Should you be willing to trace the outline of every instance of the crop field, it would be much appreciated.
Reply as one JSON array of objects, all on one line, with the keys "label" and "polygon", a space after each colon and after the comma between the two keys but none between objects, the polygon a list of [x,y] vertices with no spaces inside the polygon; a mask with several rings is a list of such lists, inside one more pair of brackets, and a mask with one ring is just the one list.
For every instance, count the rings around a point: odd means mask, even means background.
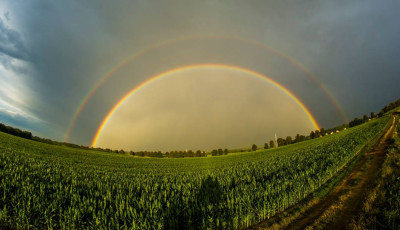
[{"label": "crop field", "polygon": [[317,189],[338,172],[366,143],[377,135],[390,122],[387,116],[328,136],[278,148],[247,153],[238,153],[215,157],[174,159],[142,158],[49,145],[16,137],[0,132],[0,225],[20,228],[105,229],[227,229],[237,229],[244,228],[272,216],[298,202]]}]

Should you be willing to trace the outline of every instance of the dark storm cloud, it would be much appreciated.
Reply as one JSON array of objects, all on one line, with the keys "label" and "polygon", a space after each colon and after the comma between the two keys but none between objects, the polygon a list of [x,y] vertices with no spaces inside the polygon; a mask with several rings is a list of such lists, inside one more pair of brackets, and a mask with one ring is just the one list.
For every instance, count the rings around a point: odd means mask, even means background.
[{"label": "dark storm cloud", "polygon": [[322,76],[325,82],[333,91],[350,118],[361,115],[370,111],[376,111],[389,101],[393,100],[400,96],[396,88],[400,83],[400,67],[397,63],[400,57],[400,25],[398,21],[399,17],[396,11],[400,6],[399,1],[388,1],[382,2],[368,1],[364,2],[346,1],[339,4],[331,2],[324,4],[324,8],[329,9],[315,14],[312,18],[309,33],[302,33],[301,40],[308,41],[307,45],[311,59],[309,65],[314,69],[318,76]]},{"label": "dark storm cloud", "polygon": [[[13,58],[24,60],[28,58],[25,46],[22,40],[22,38],[20,34],[16,31],[7,27],[6,23],[4,22],[2,18],[0,18],[0,53],[2,53]],[[5,14],[5,18],[9,18],[9,14]]]},{"label": "dark storm cloud", "polygon": [[[47,132],[47,136],[60,140],[79,104],[95,83],[107,72],[127,57],[155,43],[186,36],[215,35],[235,36],[262,42],[294,57],[315,73],[339,101],[349,118],[380,109],[382,105],[399,97],[397,88],[400,83],[400,32],[400,17],[398,13],[400,2],[396,1],[210,1],[175,1],[120,1],[116,2],[100,1],[33,1],[25,2],[9,1],[0,8],[3,17],[0,22],[0,61],[4,68],[18,68],[12,72],[27,75],[25,83],[35,95],[33,101],[29,101],[30,113],[59,129]],[[282,81],[287,87],[293,89],[318,118],[322,126],[328,127],[342,123],[333,106],[329,108],[320,101],[321,89],[313,88],[296,89],[296,84],[289,79],[305,73],[285,71],[289,62],[273,62],[268,59],[255,61],[250,59],[241,62],[246,65],[269,70],[278,76],[289,74]],[[129,85],[118,85],[118,79],[107,84],[109,95],[96,94],[105,102],[88,105],[90,116],[81,116],[79,122],[85,129],[75,134],[75,141],[84,140],[81,144],[88,144],[95,130],[109,108],[103,108],[118,100],[115,96],[147,79],[145,74],[131,75],[132,80]],[[139,69],[144,71],[174,62],[174,51],[162,53],[153,53],[148,59],[144,58]],[[10,62],[21,59],[33,68],[23,68]],[[20,90],[26,100],[33,94]],[[15,22],[15,28],[8,25],[8,21]],[[134,65],[127,73],[135,73]],[[9,104],[18,105],[8,100]]]}]

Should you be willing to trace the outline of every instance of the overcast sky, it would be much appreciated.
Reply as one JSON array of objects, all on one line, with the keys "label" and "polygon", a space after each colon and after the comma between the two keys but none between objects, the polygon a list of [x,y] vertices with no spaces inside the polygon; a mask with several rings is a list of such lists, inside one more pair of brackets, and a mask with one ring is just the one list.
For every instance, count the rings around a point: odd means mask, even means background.
[{"label": "overcast sky", "polygon": [[[373,111],[377,111],[384,105],[400,97],[400,26],[400,1],[264,1],[103,1],[6,1],[0,2],[0,122],[32,131],[36,135],[59,140],[63,139],[76,110],[85,96],[104,75],[127,58],[150,46],[171,40],[175,41],[153,49],[128,64],[117,72],[99,88],[77,119],[76,127],[71,132],[70,142],[89,145],[101,122],[113,106],[128,92],[153,75],[180,66],[204,63],[218,63],[238,66],[256,71],[267,76],[283,85],[300,99],[323,127],[331,127],[343,123],[340,113],[316,81],[310,79],[309,75],[294,64],[295,60],[314,74],[323,85],[329,90],[340,105],[347,118],[351,119]],[[245,97],[254,98],[251,104],[260,105],[262,100],[249,94]],[[273,134],[262,133],[268,140]],[[133,102],[128,106],[137,109]],[[171,97],[171,107],[176,100]],[[292,136],[298,131],[294,127]],[[280,131],[286,135],[291,131]],[[264,47],[272,47],[279,52]],[[285,98],[284,93],[278,98]],[[225,145],[234,146],[233,142]],[[291,60],[283,56],[291,56]]]}]

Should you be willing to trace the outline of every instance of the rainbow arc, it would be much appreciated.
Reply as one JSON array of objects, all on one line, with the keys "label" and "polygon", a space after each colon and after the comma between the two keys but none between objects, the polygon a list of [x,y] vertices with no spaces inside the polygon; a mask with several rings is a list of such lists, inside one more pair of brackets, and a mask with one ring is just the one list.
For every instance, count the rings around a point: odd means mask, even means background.
[{"label": "rainbow arc", "polygon": [[249,74],[262,79],[266,81],[285,93],[287,95],[300,107],[309,118],[316,129],[320,129],[318,124],[316,120],[310,112],[302,102],[291,92],[283,86],[277,82],[266,76],[252,70],[247,69],[242,67],[235,66],[222,64],[217,64],[212,63],[208,64],[200,64],[184,66],[178,67],[158,74],[150,78],[146,81],[137,86],[130,91],[117,102],[103,120],[96,133],[93,139],[91,146],[95,147],[102,132],[108,122],[112,117],[115,112],[122,106],[124,102],[136,92],[143,88],[145,86],[149,84],[162,78],[181,71],[198,69],[211,68],[219,68],[232,70]]}]

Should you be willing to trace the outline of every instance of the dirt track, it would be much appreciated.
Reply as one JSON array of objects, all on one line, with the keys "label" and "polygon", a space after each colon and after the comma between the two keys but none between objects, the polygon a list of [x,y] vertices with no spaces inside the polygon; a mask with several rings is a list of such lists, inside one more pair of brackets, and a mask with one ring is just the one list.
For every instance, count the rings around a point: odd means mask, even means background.
[{"label": "dirt track", "polygon": [[[313,201],[309,201],[310,205],[301,204],[304,208],[299,208],[301,213],[297,213],[295,218],[280,217],[278,216],[253,228],[257,229],[262,229],[276,227],[286,229],[312,229],[315,227],[326,229],[346,229],[353,218],[355,218],[361,209],[367,193],[372,186],[379,175],[379,170],[384,160],[385,150],[388,140],[392,133],[395,126],[395,117],[394,117],[390,128],[381,136],[376,145],[371,148],[364,154],[358,160],[351,170],[324,198]],[[290,219],[289,223],[279,223],[279,220]],[[294,210],[298,208],[295,206],[290,209]],[[273,226],[271,222],[279,225]]]}]

